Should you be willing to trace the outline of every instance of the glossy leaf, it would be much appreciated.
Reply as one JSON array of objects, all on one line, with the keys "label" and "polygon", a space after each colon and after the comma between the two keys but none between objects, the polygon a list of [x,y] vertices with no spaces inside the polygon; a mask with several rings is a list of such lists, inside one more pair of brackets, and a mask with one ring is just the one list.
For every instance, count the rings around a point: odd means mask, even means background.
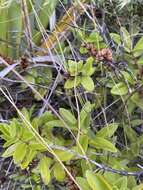
[{"label": "glossy leaf", "polygon": [[94,139],[90,140],[90,145],[94,146],[95,148],[100,149],[106,150],[112,152],[117,152],[117,150],[115,146],[109,141],[103,138],[99,137],[95,137]]},{"label": "glossy leaf", "polygon": [[39,166],[40,173],[43,181],[45,185],[49,185],[47,184],[49,183],[51,178],[50,173],[50,169],[49,168],[51,163],[51,159],[45,156],[43,156],[40,161]]},{"label": "glossy leaf", "polygon": [[94,73],[95,69],[94,67],[93,69],[93,63],[94,59],[91,57],[89,57],[86,61],[86,62],[83,66],[82,71],[82,75],[89,76],[90,76]]},{"label": "glossy leaf", "polygon": [[104,178],[102,175],[98,174],[94,174],[93,172],[89,171],[87,171],[86,174],[86,176],[88,183],[92,189],[93,190],[112,190],[112,188]]},{"label": "glossy leaf", "polygon": [[56,119],[55,118],[51,112],[47,111],[43,113],[38,119],[38,125],[41,126],[48,122],[54,120],[52,119]]},{"label": "glossy leaf", "polygon": [[0,127],[0,132],[4,135],[5,139],[4,137],[5,140],[10,138],[10,126],[7,124],[2,124],[1,122]]},{"label": "glossy leaf", "polygon": [[123,177],[121,177],[116,180],[113,185],[118,187],[120,190],[125,189],[127,189],[127,177],[125,176]]},{"label": "glossy leaf", "polygon": [[83,61],[76,62],[71,60],[69,60],[68,63],[68,71],[70,74],[70,76],[76,76],[82,69],[83,65]]},{"label": "glossy leaf", "polygon": [[[79,139],[79,142],[82,147],[82,148],[84,151],[85,153],[87,151],[88,145],[88,136],[86,135],[81,135]],[[78,149],[79,154],[83,154],[83,152],[79,146]],[[78,146],[78,145],[77,144],[77,146]]]},{"label": "glossy leaf", "polygon": [[143,183],[140,183],[142,184],[135,186],[137,187],[132,188],[132,190],[142,190],[143,188]]},{"label": "glossy leaf", "polygon": [[34,158],[37,152],[31,149],[29,150],[28,150],[26,155],[25,158],[20,165],[21,169],[26,169],[31,162]]},{"label": "glossy leaf", "polygon": [[66,89],[70,89],[78,86],[81,82],[81,78],[82,77],[78,76],[77,77],[72,79],[68,79],[65,83],[64,88]]},{"label": "glossy leaf", "polygon": [[9,157],[13,155],[15,151],[15,150],[19,143],[16,143],[12,145],[6,149],[6,150],[2,155],[2,157]]},{"label": "glossy leaf", "polygon": [[80,114],[80,120],[81,128],[87,127],[85,128],[89,127],[86,125],[85,127],[86,120],[88,116],[88,119],[90,119],[90,113],[94,105],[92,105],[88,100],[83,106],[81,111]]},{"label": "glossy leaf", "polygon": [[98,32],[92,32],[86,40],[88,42],[94,43],[92,42],[94,42],[98,44],[101,40],[102,42],[102,37],[100,36]]},{"label": "glossy leaf", "polygon": [[[54,121],[50,121],[45,124],[45,127],[51,128],[56,127],[62,127],[66,128],[66,127],[63,121],[59,120],[52,120]],[[69,128],[77,130],[77,126],[75,125],[70,125],[72,124],[68,125]]]},{"label": "glossy leaf", "polygon": [[82,159],[80,163],[82,171],[83,176],[85,176],[85,173],[88,169],[89,171],[89,164],[87,163],[88,161]]},{"label": "glossy leaf", "polygon": [[115,86],[111,89],[111,93],[115,95],[124,95],[128,93],[128,89],[126,85],[122,82],[121,82],[117,84],[115,84]]},{"label": "glossy leaf", "polygon": [[15,137],[17,133],[18,131],[19,133],[20,127],[17,119],[13,119],[9,127],[10,129],[10,133],[11,137]]},{"label": "glossy leaf", "polygon": [[72,125],[74,125],[78,122],[77,121],[75,117],[71,112],[71,111],[68,110],[63,108],[60,108],[59,111],[60,115],[63,117],[64,121]]},{"label": "glossy leaf", "polygon": [[84,88],[88,91],[93,91],[94,89],[94,83],[91,77],[87,76],[83,76],[81,79],[81,83]]},{"label": "glossy leaf", "polygon": [[22,130],[21,140],[24,141],[28,141],[32,139],[33,139],[34,136],[33,135],[30,130],[29,130],[25,127],[23,127]]},{"label": "glossy leaf", "polygon": [[[143,65],[143,56],[142,56],[137,60],[137,64],[142,65]],[[142,53],[142,52],[141,51],[141,53]]]},{"label": "glossy leaf", "polygon": [[86,48],[81,46],[79,50],[81,54],[86,54],[88,51]]},{"label": "glossy leaf", "polygon": [[127,137],[130,141],[131,142],[137,142],[138,136],[137,138],[137,133],[134,131],[135,130],[130,127],[126,126],[124,128],[125,133],[127,136]]},{"label": "glossy leaf", "polygon": [[96,133],[96,137],[102,137],[103,138],[110,137],[114,134],[118,127],[118,124],[116,123],[112,123],[110,124],[109,124],[105,127],[104,127],[99,131]]},{"label": "glossy leaf", "polygon": [[135,82],[134,78],[127,72],[125,71],[121,71],[121,72],[125,79],[127,81],[131,84],[134,84]]},{"label": "glossy leaf", "polygon": [[[15,137],[7,139],[3,146],[5,148],[6,148],[12,145],[13,144],[19,143],[17,142],[20,141],[16,138]],[[1,137],[4,139],[5,139],[3,136]]]},{"label": "glossy leaf", "polygon": [[26,143],[21,142],[21,143],[17,145],[13,155],[14,163],[16,164],[20,164],[18,163],[22,162],[25,157],[27,153],[27,149],[28,147]]},{"label": "glossy leaf", "polygon": [[123,42],[125,45],[126,52],[127,50],[129,53],[132,48],[132,43],[130,35],[126,29],[127,28],[121,27],[121,33],[123,37]]},{"label": "glossy leaf", "polygon": [[140,56],[142,54],[143,50],[143,37],[141,37],[136,44],[133,50],[134,54],[135,57]]},{"label": "glossy leaf", "polygon": [[[58,120],[54,120],[52,121],[46,122],[45,126],[49,128],[58,127],[65,127],[64,123],[60,120],[56,119]],[[69,127],[70,127],[70,126],[69,125]]]},{"label": "glossy leaf", "polygon": [[74,155],[73,154],[66,151],[60,150],[54,150],[55,154],[58,156],[61,161],[68,161],[72,159]]},{"label": "glossy leaf", "polygon": [[133,127],[143,124],[143,120],[141,119],[135,119],[131,121],[131,123]]},{"label": "glossy leaf", "polygon": [[55,177],[57,181],[63,181],[65,178],[66,174],[62,166],[58,163],[56,163],[53,168],[54,176]]},{"label": "glossy leaf", "polygon": [[138,93],[134,93],[131,97],[132,102],[135,103],[136,106],[143,110],[143,98],[139,96],[139,94]]},{"label": "glossy leaf", "polygon": [[34,150],[35,151],[46,151],[46,150],[45,146],[41,143],[35,142],[37,141],[34,141],[30,142],[30,146],[29,144],[30,149]]},{"label": "glossy leaf", "polygon": [[119,34],[114,33],[110,33],[111,38],[112,38],[117,45],[120,45],[121,43],[121,38]]},{"label": "glossy leaf", "polygon": [[82,177],[77,177],[76,180],[79,185],[80,186],[82,190],[92,190],[88,183],[86,179]]}]

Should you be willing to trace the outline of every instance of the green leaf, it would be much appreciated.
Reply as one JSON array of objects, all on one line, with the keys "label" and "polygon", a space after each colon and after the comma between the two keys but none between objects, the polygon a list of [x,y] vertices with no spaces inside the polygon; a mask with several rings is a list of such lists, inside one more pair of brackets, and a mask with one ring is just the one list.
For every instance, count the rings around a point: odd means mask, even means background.
[{"label": "green leaf", "polygon": [[34,137],[31,131],[29,130],[24,126],[22,129],[22,135],[20,137],[22,141],[28,141],[32,139]]},{"label": "green leaf", "polygon": [[68,63],[68,71],[70,74],[70,76],[76,76],[82,69],[83,65],[83,61],[76,62],[76,61],[69,60]]},{"label": "green leaf", "polygon": [[77,121],[75,117],[71,112],[71,111],[68,110],[63,108],[60,108],[59,111],[60,115],[63,117],[64,121],[68,123],[69,124],[74,125],[78,122]]},{"label": "green leaf", "polygon": [[[85,153],[87,151],[88,145],[88,136],[86,135],[81,135],[79,139],[79,142],[82,147],[82,148],[84,151]],[[79,154],[83,154],[83,152],[80,147],[79,148],[77,143],[77,145]]]},{"label": "green leaf", "polygon": [[130,151],[133,156],[136,157],[140,154],[140,142],[138,138],[137,141],[132,142],[134,143],[130,143]]},{"label": "green leaf", "polygon": [[93,63],[94,59],[91,57],[89,57],[86,61],[85,65],[84,63],[81,73],[82,71],[82,75],[89,76],[90,76],[94,73],[95,69],[94,67],[93,69]]},{"label": "green leaf", "polygon": [[117,45],[120,45],[121,43],[121,38],[119,34],[114,33],[110,33],[111,38],[112,38]]},{"label": "green leaf", "polygon": [[102,42],[102,37],[98,34],[100,33],[94,32],[92,32],[86,40],[88,42],[92,42],[90,43],[95,42],[97,45],[101,40]]},{"label": "green leaf", "polygon": [[21,112],[28,121],[30,121],[30,114],[28,110],[24,107],[25,108],[22,108]]},{"label": "green leaf", "polygon": [[78,72],[82,72],[81,71],[83,67],[83,61],[82,60],[77,62],[77,66]]},{"label": "green leaf", "polygon": [[15,150],[19,143],[16,143],[12,145],[8,148],[6,150],[3,154],[2,157],[6,157],[4,158],[12,156]]},{"label": "green leaf", "polygon": [[49,185],[47,184],[49,183],[51,178],[50,173],[50,169],[49,168],[51,163],[51,159],[45,156],[43,156],[40,161],[39,166],[40,173],[43,181],[45,185]]},{"label": "green leaf", "polygon": [[21,127],[17,119],[14,118],[11,122],[9,128],[10,126],[10,133],[11,137],[15,137],[18,131],[19,133],[20,131],[20,127]]},{"label": "green leaf", "polygon": [[141,119],[135,119],[131,121],[131,124],[133,127],[143,124],[143,120]]},{"label": "green leaf", "polygon": [[[50,121],[45,124],[45,127],[51,128],[56,127],[64,127],[65,128],[66,127],[63,121],[59,120],[52,120],[54,121]],[[74,130],[74,129],[77,130],[77,125],[70,125],[72,124],[68,125],[68,127]]]},{"label": "green leaf", "polygon": [[[58,119],[56,120],[50,121],[45,124],[45,126],[49,128],[58,127],[65,127],[64,123],[60,120]],[[70,127],[70,126],[69,125],[69,127]]]},{"label": "green leaf", "polygon": [[80,50],[79,50],[81,54],[85,54],[89,51],[84,47],[80,47]]},{"label": "green leaf", "polygon": [[45,151],[47,150],[45,146],[41,143],[39,143],[36,141],[37,142],[34,141],[30,142],[30,146],[29,144],[30,149],[31,149],[35,151],[42,151],[40,152]]},{"label": "green leaf", "polygon": [[121,27],[121,31],[123,38],[123,42],[125,46],[125,50],[128,52],[130,52],[132,48],[132,43],[130,35],[126,29],[127,28]]},{"label": "green leaf", "polygon": [[127,177],[125,176],[123,177],[121,177],[115,181],[113,185],[118,187],[120,190],[125,189],[127,189]]},{"label": "green leaf", "polygon": [[127,72],[125,71],[121,71],[121,72],[125,79],[127,81],[131,84],[134,84],[135,82],[134,78]]},{"label": "green leaf", "polygon": [[131,97],[130,99],[131,99],[134,104],[138,107],[143,110],[143,99],[138,93],[134,93]]},{"label": "green leaf", "polygon": [[20,166],[22,170],[27,168],[30,163],[34,158],[36,156],[37,152],[31,149],[29,151],[28,149],[26,156],[20,165]]},{"label": "green leaf", "polygon": [[[84,128],[85,126],[86,121],[87,117],[90,119],[90,113],[92,109],[93,105],[90,105],[92,104],[88,101],[87,101],[82,108],[81,112],[80,113],[80,122],[81,128]],[[86,128],[88,127],[87,125]]]},{"label": "green leaf", "polygon": [[116,123],[113,123],[109,124],[105,127],[101,129],[101,130],[96,133],[96,137],[102,137],[103,138],[110,137],[114,134],[118,127],[118,124]]},{"label": "green leaf", "polygon": [[[120,177],[118,176],[120,175],[109,172],[106,172],[105,170],[104,177],[108,182],[109,183],[113,185],[115,181]],[[112,166],[116,169],[119,169],[119,167],[115,165],[117,164],[115,164],[117,162],[119,163],[119,164],[116,165],[119,165],[121,164],[120,163],[117,161],[116,160],[115,163],[114,162],[112,162]]]},{"label": "green leaf", "polygon": [[38,119],[38,125],[41,126],[50,121],[54,120],[55,118],[51,112],[47,111],[43,113]]},{"label": "green leaf", "polygon": [[112,143],[105,139],[100,137],[96,137],[90,140],[90,145],[94,146],[95,148],[100,149],[106,150],[112,152],[117,152],[117,149],[116,148]]},{"label": "green leaf", "polygon": [[19,140],[17,138],[13,137],[14,138],[9,138],[9,140],[8,140],[4,143],[3,148],[5,148],[11,146],[13,144],[17,143]]},{"label": "green leaf", "polygon": [[[40,88],[39,86],[38,90],[37,90],[39,94],[40,94],[41,96],[38,95],[37,93],[35,93],[34,98],[39,101],[42,100],[42,98],[45,96],[46,93],[47,93],[47,90],[43,88]],[[42,97],[41,97],[42,96]]]},{"label": "green leaf", "polygon": [[61,165],[62,164],[56,163],[55,164],[53,168],[54,176],[58,182],[59,181],[62,182],[65,178],[66,174],[65,171]]},{"label": "green leaf", "polygon": [[77,182],[80,186],[82,190],[91,190],[91,189],[86,179],[82,177],[76,177],[76,180]]},{"label": "green leaf", "polygon": [[20,164],[18,163],[22,162],[25,157],[26,156],[28,147],[27,144],[22,142],[23,143],[21,143],[17,145],[13,155],[14,163],[16,164]]},{"label": "green leaf", "polygon": [[122,82],[121,82],[117,84],[115,84],[115,86],[111,89],[111,93],[115,95],[124,95],[128,93],[128,89],[126,85]]},{"label": "green leaf", "polygon": [[60,150],[54,150],[55,154],[58,156],[61,161],[68,161],[72,159],[74,155],[73,154],[66,151]]},{"label": "green leaf", "polygon": [[135,186],[137,187],[132,188],[132,190],[143,190],[143,182],[142,184]]},{"label": "green leaf", "polygon": [[10,138],[10,128],[8,124],[2,124],[1,122],[0,127],[0,132],[4,135],[5,139],[4,137],[5,140]]},{"label": "green leaf", "polygon": [[93,190],[112,190],[112,188],[104,178],[103,176],[98,174],[94,174],[93,172],[89,171],[87,171],[86,174],[86,176],[88,183],[92,189]]},{"label": "green leaf", "polygon": [[84,88],[88,91],[93,91],[94,89],[94,83],[91,77],[87,76],[83,76],[81,80],[81,83]]},{"label": "green leaf", "polygon": [[81,118],[86,114],[90,113],[94,105],[92,104],[88,101],[87,101],[82,108],[81,113],[80,111]]},{"label": "green leaf", "polygon": [[129,190],[136,186],[136,180],[134,176],[128,176],[128,186]]},{"label": "green leaf", "polygon": [[136,44],[133,50],[134,54],[135,58],[136,57],[140,56],[143,52],[143,37],[141,37]]},{"label": "green leaf", "polygon": [[73,78],[68,79],[65,83],[64,88],[66,89],[70,89],[74,87],[74,88],[78,86],[81,82],[81,77],[80,76],[76,76],[76,77],[72,79]]},{"label": "green leaf", "polygon": [[83,158],[80,162],[81,167],[83,176],[85,176],[85,172],[89,169],[89,164],[87,164],[87,160],[83,160]]},{"label": "green leaf", "polygon": [[127,134],[127,138],[131,141],[129,142],[137,142],[138,138],[136,133],[131,127],[125,126],[124,125],[124,129],[126,136]]},{"label": "green leaf", "polygon": [[143,56],[142,56],[138,59],[137,60],[137,64],[142,65],[143,65]]},{"label": "green leaf", "polygon": [[[32,76],[28,74],[23,77],[26,81],[30,83],[35,84],[35,78]],[[27,88],[27,84],[26,83],[22,83],[21,85],[23,89]]]}]

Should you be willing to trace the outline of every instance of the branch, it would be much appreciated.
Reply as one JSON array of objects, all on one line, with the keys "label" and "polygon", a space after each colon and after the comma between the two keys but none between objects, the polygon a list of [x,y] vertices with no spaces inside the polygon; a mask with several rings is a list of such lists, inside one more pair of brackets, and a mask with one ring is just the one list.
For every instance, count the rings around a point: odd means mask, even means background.
[{"label": "branch", "polygon": [[143,175],[143,170],[139,171],[131,172],[125,171],[127,170],[122,170],[114,169],[111,167],[107,166],[103,164],[101,164],[95,161],[90,159],[86,156],[79,154],[76,152],[72,150],[65,147],[60,146],[51,144],[49,146],[53,149],[62,150],[73,154],[78,158],[86,160],[93,164],[98,168],[104,171],[118,174],[124,176],[130,176],[141,177],[139,176]]}]

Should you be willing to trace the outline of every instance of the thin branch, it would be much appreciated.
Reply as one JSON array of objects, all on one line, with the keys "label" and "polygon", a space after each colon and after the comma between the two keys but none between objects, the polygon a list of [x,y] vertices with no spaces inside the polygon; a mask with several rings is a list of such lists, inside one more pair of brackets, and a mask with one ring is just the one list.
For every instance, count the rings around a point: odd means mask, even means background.
[{"label": "thin branch", "polygon": [[51,144],[48,145],[53,149],[56,149],[65,151],[75,155],[78,158],[83,159],[87,161],[87,160],[91,163],[93,164],[98,168],[104,171],[118,174],[124,176],[130,176],[141,177],[139,176],[143,175],[143,170],[139,171],[131,172],[129,172],[125,170],[121,170],[115,169],[111,167],[107,166],[103,164],[101,164],[95,161],[90,159],[86,156],[79,154],[76,152],[72,150],[65,147],[60,146]]}]

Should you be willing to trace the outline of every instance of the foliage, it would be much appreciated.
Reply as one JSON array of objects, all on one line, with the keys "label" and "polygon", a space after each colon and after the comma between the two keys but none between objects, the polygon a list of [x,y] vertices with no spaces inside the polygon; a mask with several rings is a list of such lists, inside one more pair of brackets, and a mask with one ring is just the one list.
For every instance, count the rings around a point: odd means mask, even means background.
[{"label": "foliage", "polygon": [[[6,149],[2,156],[5,157],[13,156],[14,163],[21,167],[22,170],[27,168],[35,159],[39,162],[36,166],[45,184],[48,184],[50,180],[50,173],[52,172],[57,180],[63,181],[65,177],[65,173],[62,167],[58,164],[56,160],[52,159],[53,155],[49,152],[49,157],[45,155],[47,155],[47,151],[46,147],[42,144],[38,143],[35,136],[28,129],[23,122],[17,119],[13,119],[9,124],[1,124],[0,129],[2,133],[2,138],[6,141],[4,145]],[[90,123],[90,113],[93,106],[88,102],[84,106],[81,111],[81,135],[79,140],[80,144],[80,148],[78,143],[73,146],[67,150],[58,149],[57,151],[55,147],[54,153],[63,161],[68,162],[75,159],[73,153],[69,150],[74,150],[76,154],[90,151],[90,146],[94,147],[91,149],[100,149],[107,150],[113,152],[117,152],[117,150],[113,144],[105,138],[112,136],[116,129],[112,127],[117,125],[116,124],[108,125],[109,132],[106,127],[101,130],[92,138],[88,134],[90,131],[89,127]],[[71,139],[66,141],[62,136],[63,135],[54,136],[53,130],[56,126],[64,130],[68,130],[64,125],[63,121],[56,119],[53,114],[49,112],[45,112],[43,115],[38,118],[37,117],[30,120],[30,116],[26,109],[22,110],[26,119],[31,122],[31,124],[37,132],[41,129],[41,135],[47,143],[53,145],[53,147],[59,146],[67,146],[67,147],[71,144],[73,144],[75,140]],[[78,124],[76,119],[72,113],[65,109],[61,108],[60,113],[66,123],[67,126],[71,129],[75,136],[78,134]],[[53,169],[51,171],[51,164]],[[61,172],[63,170],[63,177]],[[89,112],[85,112],[86,109]],[[60,175],[57,175],[59,171]],[[102,144],[99,145],[100,141]]]},{"label": "foliage", "polygon": [[93,91],[94,89],[94,83],[91,77],[91,76],[94,72],[95,68],[93,68],[93,59],[92,57],[87,59],[85,64],[83,64],[83,61],[80,61],[76,63],[75,61],[69,60],[67,66],[68,64],[67,73],[68,71],[70,76],[69,78],[66,82],[64,87],[67,89],[68,89],[79,86],[80,84],[88,91]]}]

